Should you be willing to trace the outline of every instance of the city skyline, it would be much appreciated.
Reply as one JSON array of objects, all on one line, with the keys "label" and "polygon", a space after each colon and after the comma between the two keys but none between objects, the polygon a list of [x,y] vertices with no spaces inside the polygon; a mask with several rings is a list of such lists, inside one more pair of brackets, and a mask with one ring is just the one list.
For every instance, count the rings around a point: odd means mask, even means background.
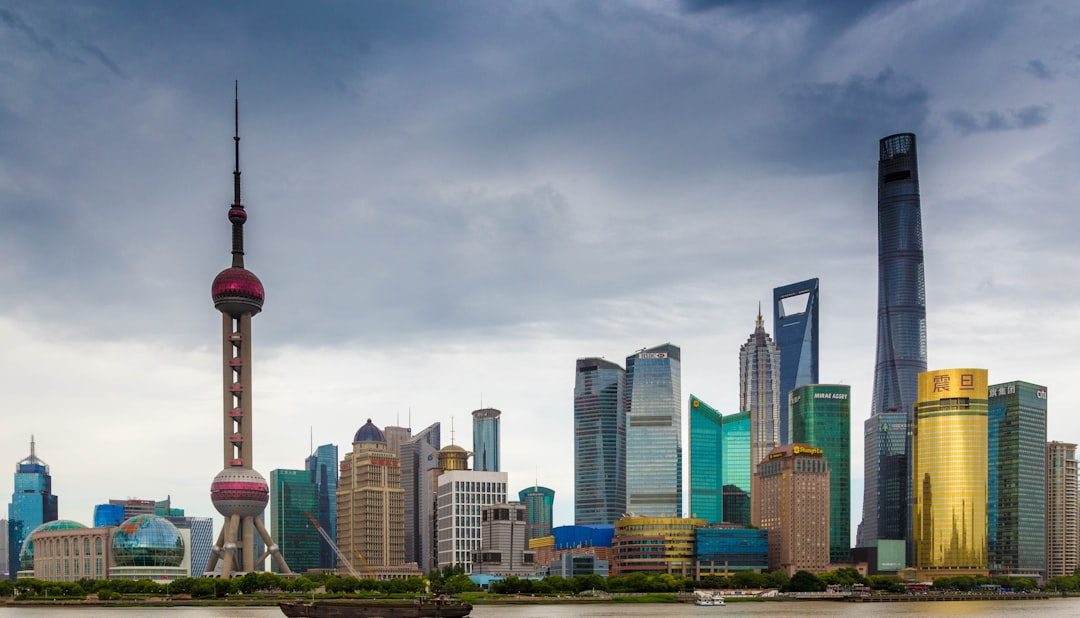
[{"label": "city skyline", "polygon": [[[209,279],[220,270],[229,187],[232,84],[238,78],[244,103],[245,189],[251,210],[248,262],[270,291],[254,337],[258,470],[295,469],[311,443],[345,445],[366,417],[386,425],[456,424],[455,442],[468,448],[468,413],[485,405],[505,410],[501,464],[514,488],[534,483],[536,461],[549,455],[537,482],[556,491],[555,525],[573,522],[572,362],[592,355],[620,362],[630,350],[669,340],[683,349],[682,386],[727,415],[738,412],[737,353],[755,309],[777,285],[818,277],[828,296],[821,308],[820,377],[852,386],[852,511],[861,512],[861,425],[871,408],[876,296],[875,178],[878,139],[902,131],[918,134],[931,368],[986,366],[993,384],[1026,379],[1063,394],[1077,366],[1068,353],[1039,343],[1080,337],[1069,310],[1080,305],[1080,292],[1065,284],[1080,273],[1071,231],[1077,228],[1077,56],[1072,44],[1080,9],[1066,6],[1025,7],[873,3],[836,9],[783,1],[768,8],[692,2],[650,5],[310,6],[300,30],[288,8],[236,5],[46,4],[13,1],[0,8],[0,50],[6,59],[0,118],[7,146],[0,155],[0,334],[6,422],[0,453],[9,466],[24,457],[31,434],[52,473],[62,518],[88,523],[100,495],[170,496],[191,515],[215,516],[205,485],[221,468],[219,443],[201,444],[220,416],[219,318],[207,302]],[[1048,439],[1080,441],[1080,422],[1055,403],[1048,410]],[[168,430],[170,448],[131,450],[157,435]]]}]

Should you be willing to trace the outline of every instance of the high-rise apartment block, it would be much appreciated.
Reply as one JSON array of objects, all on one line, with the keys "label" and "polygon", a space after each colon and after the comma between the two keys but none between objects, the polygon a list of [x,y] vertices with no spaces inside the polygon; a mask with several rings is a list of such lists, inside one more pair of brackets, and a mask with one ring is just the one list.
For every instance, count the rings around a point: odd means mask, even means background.
[{"label": "high-rise apartment block", "polygon": [[19,558],[24,540],[38,526],[58,519],[58,497],[52,494],[51,477],[48,465],[36,456],[35,441],[31,438],[29,456],[17,463],[14,478],[14,491],[8,509],[7,529],[8,567],[9,577],[15,579],[20,568]]},{"label": "high-rise apartment block", "polygon": [[1046,443],[1046,487],[1047,499],[1046,522],[1047,578],[1073,575],[1080,564],[1080,494],[1078,490],[1078,463],[1076,457],[1077,444],[1054,441]]},{"label": "high-rise apartment block", "polygon": [[481,505],[480,549],[472,553],[473,572],[487,574],[498,577],[533,577],[536,571],[535,552],[528,549],[527,529],[527,506],[521,503],[512,502],[508,503]]},{"label": "high-rise apartment block", "polygon": [[404,494],[401,483],[401,470],[398,455],[389,450],[382,431],[369,420],[355,433],[352,452],[346,454],[341,464],[337,496],[337,546],[351,559],[357,556],[375,578],[382,578],[409,574],[410,570],[402,568],[405,563],[405,547]]},{"label": "high-rise apartment block", "polygon": [[[320,567],[319,544],[321,537],[311,519],[317,517],[319,504],[319,489],[311,480],[311,473],[307,470],[293,470],[275,469],[270,472],[270,495],[269,506],[271,535],[279,543],[280,549],[287,558],[291,568],[299,573]],[[280,572],[277,564],[272,564],[274,572]]]},{"label": "high-rise apartment block", "polygon": [[681,374],[681,349],[669,343],[639,351],[626,358],[626,474],[627,510],[638,515],[657,517],[682,515]]},{"label": "high-rise apartment block", "polygon": [[688,405],[690,454],[690,516],[702,519],[709,523],[718,523],[723,521],[723,451],[722,447],[723,429],[723,417],[719,412],[691,394]]},{"label": "high-rise apartment block", "polygon": [[779,394],[780,444],[799,441],[789,436],[788,396],[793,389],[802,385],[819,383],[819,282],[817,278],[774,288],[774,340],[780,352],[780,385]]},{"label": "high-rise apartment block", "polygon": [[752,521],[754,526],[769,531],[769,570],[781,570],[792,576],[796,571],[823,572],[829,570],[830,540],[830,484],[829,466],[822,449],[796,443],[773,448],[754,475],[752,492],[753,510]]},{"label": "high-rise apartment block", "polygon": [[438,455],[441,444],[441,424],[436,422],[419,432],[400,446],[402,488],[404,493],[405,532],[405,562],[416,563],[424,574],[430,572],[435,567],[436,555],[434,544],[434,512],[436,496],[435,471],[439,468]]},{"label": "high-rise apartment block", "polygon": [[1044,580],[1046,568],[1046,483],[1047,387],[1019,381],[989,386],[988,407],[988,523],[987,538],[990,575],[1028,576],[1038,581]]},{"label": "high-rise apartment block", "polygon": [[751,449],[751,468],[756,471],[759,464],[780,442],[780,354],[779,349],[765,330],[763,318],[759,307],[755,330],[744,345],[740,346],[740,409],[750,411]]},{"label": "high-rise apartment block", "polygon": [[919,373],[918,400],[915,404],[911,451],[913,495],[911,509],[912,534],[908,541],[914,566],[922,577],[987,574],[987,488],[988,484],[987,453],[988,436],[987,373],[985,369],[961,368]]},{"label": "high-rise apartment block", "polygon": [[472,412],[473,424],[474,469],[478,471],[498,472],[500,468],[500,423],[501,411],[493,408],[484,408]]},{"label": "high-rise apartment block", "polygon": [[520,501],[526,508],[526,534],[528,539],[543,537],[551,535],[552,527],[553,506],[555,491],[549,488],[535,485],[519,491],[518,496]]},{"label": "high-rise apartment block", "polygon": [[481,510],[484,505],[501,504],[506,503],[508,475],[504,472],[482,471],[457,469],[443,472],[438,478],[437,521],[438,555],[438,567],[461,565],[468,574],[476,572],[472,561],[473,553],[482,549],[481,527],[482,515]]},{"label": "high-rise apartment block", "polygon": [[904,539],[907,533],[908,465],[906,442],[898,437],[906,432],[918,394],[918,374],[927,369],[926,315],[920,194],[915,134],[901,133],[882,138],[879,145],[878,188],[878,312],[876,362],[871,417],[864,423],[865,457],[862,538],[863,545],[873,545],[877,539]]},{"label": "high-rise apartment block", "polygon": [[626,451],[625,370],[617,364],[600,358],[581,358],[576,361],[574,398],[574,520],[576,525],[611,524],[622,516],[626,509]]},{"label": "high-rise apartment block", "polygon": [[[317,488],[318,508],[312,514],[326,533],[332,538],[336,538],[336,521],[338,474],[338,446],[331,444],[318,446],[305,461],[305,469],[309,472],[310,480]],[[337,556],[328,542],[319,535],[319,560],[318,567],[322,569],[335,569]]]},{"label": "high-rise apartment block", "polygon": [[828,463],[830,478],[829,515],[830,527],[829,558],[832,563],[846,563],[850,561],[850,522],[851,518],[850,493],[850,385],[837,385],[809,384],[794,389],[789,396],[791,424],[791,440],[795,443],[804,443],[821,450]]}]

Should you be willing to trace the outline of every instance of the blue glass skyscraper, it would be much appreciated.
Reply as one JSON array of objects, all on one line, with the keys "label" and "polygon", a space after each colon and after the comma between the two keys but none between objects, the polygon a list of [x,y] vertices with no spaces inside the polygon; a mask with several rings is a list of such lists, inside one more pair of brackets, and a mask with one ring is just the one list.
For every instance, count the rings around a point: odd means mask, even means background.
[{"label": "blue glass skyscraper", "polygon": [[583,358],[576,361],[574,398],[574,520],[576,525],[611,525],[626,512],[626,450],[625,371],[620,365],[601,358]]},{"label": "blue glass skyscraper", "polygon": [[9,571],[11,579],[15,579],[16,573],[20,570],[19,557],[25,536],[42,524],[58,519],[58,497],[52,494],[51,477],[48,466],[35,455],[35,443],[32,437],[29,456],[17,463],[14,479],[14,491],[8,509],[8,549]]},{"label": "blue glass skyscraper", "polygon": [[774,340],[780,352],[780,387],[779,391],[780,413],[780,445],[795,441],[789,438],[789,414],[788,397],[791,391],[800,386],[819,383],[819,282],[817,278],[774,288]]},{"label": "blue glass skyscraper", "polygon": [[669,343],[640,351],[626,358],[626,478],[627,510],[639,516],[654,517],[669,516],[682,517],[681,374],[681,349]]},{"label": "blue glass skyscraper", "polygon": [[[877,539],[903,539],[907,537],[908,480],[907,469],[907,441],[898,439],[897,432],[907,433],[918,392],[918,374],[927,370],[926,310],[920,199],[915,134],[901,133],[880,139],[878,179],[878,232],[879,266],[877,348],[871,417],[865,423],[865,474],[862,545],[872,545]],[[891,439],[884,439],[880,432],[885,426],[894,434]],[[887,414],[890,420],[878,418]]]},{"label": "blue glass skyscraper", "polygon": [[484,408],[472,412],[473,426],[474,471],[500,472],[500,422],[501,412],[493,408]]},{"label": "blue glass skyscraper", "polygon": [[[336,537],[336,524],[338,472],[338,449],[336,445],[326,444],[316,448],[315,452],[305,460],[305,469],[309,472],[311,482],[317,487],[318,497],[318,513],[312,513],[332,539]],[[336,556],[332,548],[320,535],[318,540],[319,544],[319,568],[333,569],[336,565]]]},{"label": "blue glass skyscraper", "polygon": [[434,569],[437,553],[433,539],[435,505],[437,485],[431,471],[439,467],[438,454],[441,447],[441,424],[437,421],[401,444],[399,451],[400,455],[401,479],[404,497],[405,543],[405,562],[416,562],[424,574]]}]

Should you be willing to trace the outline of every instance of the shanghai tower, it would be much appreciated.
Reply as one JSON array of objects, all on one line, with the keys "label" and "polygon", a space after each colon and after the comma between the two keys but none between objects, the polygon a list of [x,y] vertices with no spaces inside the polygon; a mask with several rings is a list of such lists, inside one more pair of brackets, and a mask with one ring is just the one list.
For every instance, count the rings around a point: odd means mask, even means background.
[{"label": "shanghai tower", "polygon": [[908,498],[907,443],[911,416],[918,391],[918,374],[927,370],[926,312],[920,198],[915,134],[901,133],[881,138],[878,174],[878,226],[879,272],[876,364],[871,415],[864,426],[865,481],[861,546],[868,546],[880,539],[906,539]]}]

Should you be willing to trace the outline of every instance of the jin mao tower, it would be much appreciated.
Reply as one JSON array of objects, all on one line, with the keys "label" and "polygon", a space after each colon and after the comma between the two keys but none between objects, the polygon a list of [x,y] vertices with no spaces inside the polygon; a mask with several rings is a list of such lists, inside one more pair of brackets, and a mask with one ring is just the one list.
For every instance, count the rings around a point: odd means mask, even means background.
[{"label": "jin mao tower", "polygon": [[[260,518],[269,500],[269,488],[266,479],[252,467],[252,444],[251,318],[261,311],[265,297],[263,285],[256,275],[244,267],[243,226],[247,218],[246,211],[241,202],[237,97],[235,105],[235,137],[234,201],[227,214],[232,226],[232,265],[218,274],[212,285],[212,300],[222,315],[223,390],[223,469],[213,480],[210,490],[212,502],[225,521],[205,570],[211,573],[221,563],[221,578],[229,578],[234,572],[251,572],[270,555],[276,561],[280,572],[291,573],[290,569]],[[267,549],[255,558],[256,532],[265,543]]]}]

